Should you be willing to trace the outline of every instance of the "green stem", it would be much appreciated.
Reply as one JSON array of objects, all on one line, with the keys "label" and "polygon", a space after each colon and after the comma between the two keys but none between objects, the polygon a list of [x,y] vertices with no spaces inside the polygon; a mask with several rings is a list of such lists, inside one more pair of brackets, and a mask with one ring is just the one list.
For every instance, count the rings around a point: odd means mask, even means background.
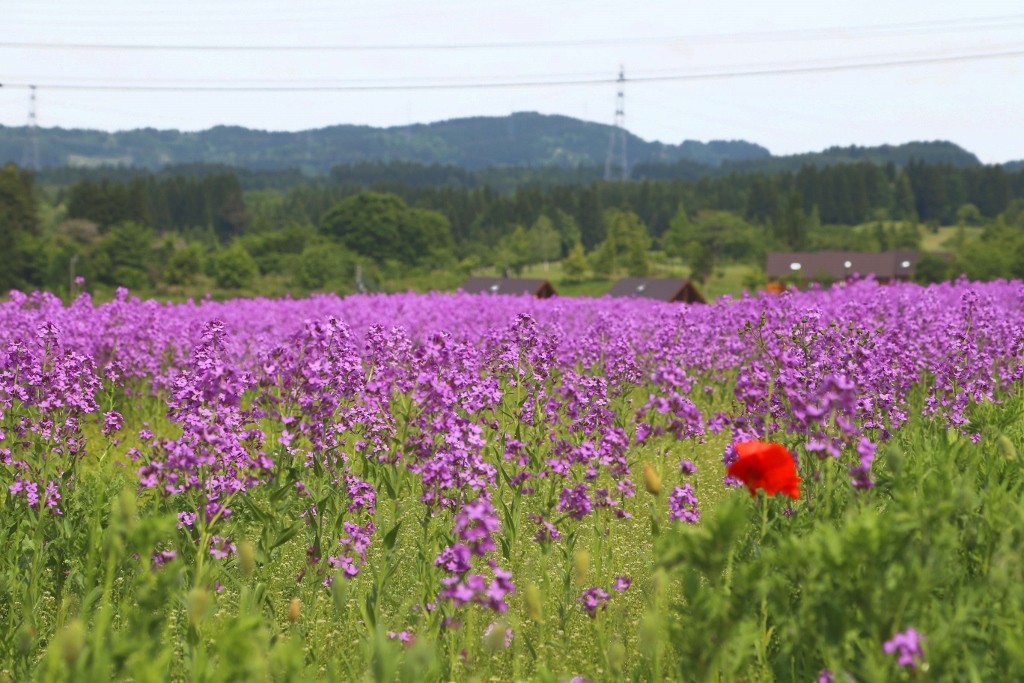
[{"label": "green stem", "polygon": [[[767,594],[767,590],[762,590],[760,609],[761,613],[761,641],[759,649],[759,656],[761,660],[762,669],[766,671],[768,667],[767,656],[767,650],[769,638],[768,633],[768,615]],[[764,541],[767,531],[769,497],[762,492],[760,498],[762,510],[762,514],[759,546],[761,557],[764,558]]]}]

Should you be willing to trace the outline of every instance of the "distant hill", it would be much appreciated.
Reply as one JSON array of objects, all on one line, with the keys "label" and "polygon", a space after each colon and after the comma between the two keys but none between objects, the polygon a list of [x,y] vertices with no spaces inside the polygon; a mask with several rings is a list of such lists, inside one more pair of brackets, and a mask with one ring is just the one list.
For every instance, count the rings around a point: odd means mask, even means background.
[{"label": "distant hill", "polygon": [[1024,160],[1018,160],[1014,161],[1007,162],[1002,165],[1005,170],[1010,171],[1015,171],[1024,170]]},{"label": "distant hill", "polygon": [[[326,174],[333,166],[377,162],[407,162],[456,166],[468,170],[512,166],[603,167],[613,126],[558,116],[518,112],[506,117],[477,117],[387,128],[347,125],[297,132],[270,132],[237,127],[221,126],[194,133],[150,128],[110,133],[92,130],[45,128],[38,129],[39,162],[43,168],[69,167],[129,166],[155,170],[171,164],[220,164],[255,170],[301,169],[308,174]],[[678,145],[647,141],[627,133],[627,149],[630,164],[687,161],[709,166],[770,158],[768,149],[743,141],[684,142]],[[23,160],[27,135],[25,127],[0,127],[0,163]]]},{"label": "distant hill", "polygon": [[[826,166],[848,163],[868,162],[879,165],[893,164],[901,168],[913,160],[930,164],[947,164],[956,167],[977,166],[982,164],[976,156],[953,143],[945,141],[913,142],[898,145],[884,145],[872,147],[832,147],[820,152],[742,160],[727,160],[722,162],[714,173],[719,175],[735,172],[795,172],[805,165]],[[691,180],[708,174],[708,170],[701,168],[688,159],[669,163],[661,162],[638,164],[633,169],[633,177],[653,179],[682,179]],[[1012,170],[1012,163],[1003,166],[1008,170]]]},{"label": "distant hill", "polygon": [[796,170],[805,165],[832,165],[842,163],[868,162],[883,165],[891,163],[897,166],[903,166],[913,160],[930,164],[947,164],[957,167],[976,166],[981,164],[980,160],[972,153],[951,142],[945,141],[932,141],[928,142],[913,142],[897,145],[884,145],[872,147],[851,146],[847,147],[831,147],[821,152],[773,157],[769,159],[749,162],[741,161],[734,164],[748,170],[753,168],[768,170]]}]

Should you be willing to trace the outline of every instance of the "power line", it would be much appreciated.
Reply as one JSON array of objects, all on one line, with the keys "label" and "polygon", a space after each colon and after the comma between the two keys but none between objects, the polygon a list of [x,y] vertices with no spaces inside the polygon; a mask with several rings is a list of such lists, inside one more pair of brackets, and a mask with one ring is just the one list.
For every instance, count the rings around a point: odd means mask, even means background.
[{"label": "power line", "polygon": [[360,44],[289,44],[279,45],[169,44],[159,45],[139,43],[103,43],[0,41],[0,49],[128,51],[153,51],[286,52],[340,51],[345,52],[372,51],[445,51],[601,47],[613,45],[716,41],[726,42],[745,41],[811,40],[862,36],[866,34],[974,31],[990,29],[1009,30],[1024,22],[1024,13],[980,18],[850,26],[834,26],[815,29],[794,29],[774,31],[672,35],[660,36],[460,43]]},{"label": "power line", "polygon": [[[440,82],[397,84],[336,83],[332,84],[244,85],[233,82],[199,83],[188,85],[161,83],[127,84],[123,83],[27,82],[4,82],[2,86],[12,88],[29,88],[35,86],[52,90],[79,91],[218,92],[359,92],[384,91],[465,90],[547,87],[591,86],[617,83],[619,79],[602,77],[576,79],[462,82]],[[1024,47],[993,52],[856,62],[824,65],[802,65],[782,67],[640,76],[627,79],[630,84],[677,82],[824,73],[864,70],[881,70],[916,66],[1005,59],[1024,56]]]}]

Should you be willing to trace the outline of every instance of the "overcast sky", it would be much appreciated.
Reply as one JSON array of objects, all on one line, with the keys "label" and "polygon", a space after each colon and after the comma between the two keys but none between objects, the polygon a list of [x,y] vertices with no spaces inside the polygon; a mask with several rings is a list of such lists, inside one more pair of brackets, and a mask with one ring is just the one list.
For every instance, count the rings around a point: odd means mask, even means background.
[{"label": "overcast sky", "polygon": [[387,126],[525,111],[559,114],[610,124],[614,121],[617,70],[625,67],[625,126],[641,138],[677,144],[683,140],[742,139],[762,144],[776,154],[816,151],[832,145],[870,145],[939,139],[952,140],[991,164],[1024,157],[1024,0],[833,0],[769,2],[762,0],[430,0],[172,0],[2,0],[0,8],[0,125],[25,125],[29,115],[29,83],[37,86],[37,125],[118,130],[146,127],[198,130],[221,124],[290,131],[340,124]]}]

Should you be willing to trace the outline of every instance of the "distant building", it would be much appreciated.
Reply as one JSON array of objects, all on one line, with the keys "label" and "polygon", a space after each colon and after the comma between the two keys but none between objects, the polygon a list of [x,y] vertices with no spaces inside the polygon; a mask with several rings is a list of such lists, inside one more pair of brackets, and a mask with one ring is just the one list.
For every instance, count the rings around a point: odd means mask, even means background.
[{"label": "distant building", "polygon": [[639,297],[668,302],[705,303],[704,299],[690,279],[637,278],[625,278],[618,281],[609,292],[610,297]]},{"label": "distant building", "polygon": [[516,296],[529,295],[543,299],[552,297],[556,292],[550,282],[544,279],[510,278],[493,278],[471,277],[459,288],[464,292],[470,294],[490,293]]},{"label": "distant building", "polygon": [[855,275],[863,277],[871,275],[879,282],[884,283],[897,280],[910,280],[921,253],[914,251],[860,252],[842,251],[820,251],[816,252],[768,252],[766,259],[765,273],[769,284],[783,282],[829,282],[844,281]]}]

